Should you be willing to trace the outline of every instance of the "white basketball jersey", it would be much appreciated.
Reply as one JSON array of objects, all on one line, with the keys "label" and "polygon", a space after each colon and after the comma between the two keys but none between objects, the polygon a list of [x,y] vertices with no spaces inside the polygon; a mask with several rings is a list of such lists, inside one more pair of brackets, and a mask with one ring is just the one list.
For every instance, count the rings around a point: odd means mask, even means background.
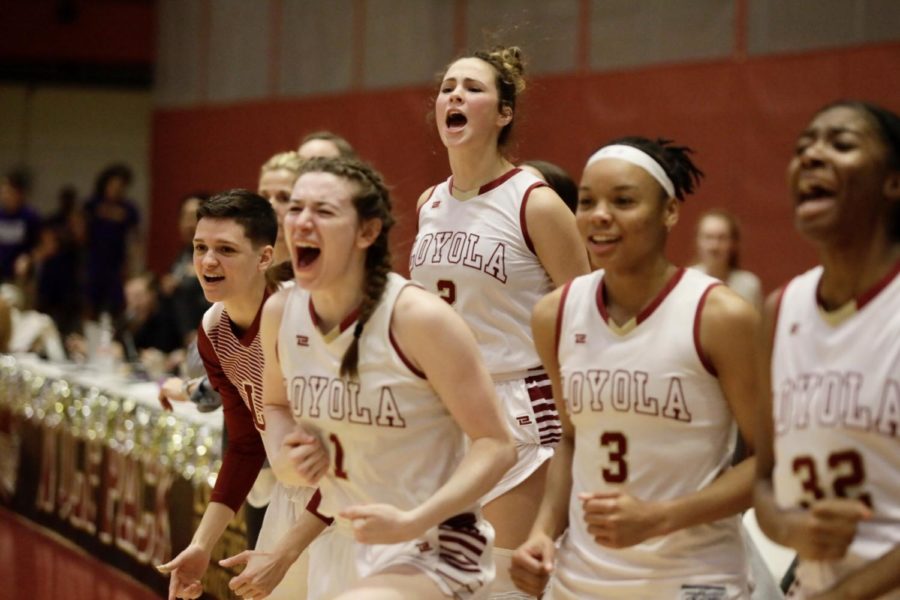
[{"label": "white basketball jersey", "polygon": [[[824,270],[818,266],[788,283],[781,298],[776,323],[772,361],[772,375],[775,442],[774,486],[777,503],[786,508],[805,506],[817,499],[838,497],[857,498],[872,506],[873,518],[859,523],[855,538],[843,560],[801,562],[796,575],[804,590],[813,591],[827,588],[843,575],[884,554],[900,543],[900,358],[900,264],[885,279],[856,301],[856,311],[831,325],[817,304],[817,290]],[[885,597],[900,598],[899,590]]]},{"label": "white basketball jersey", "polygon": [[[667,590],[672,587],[689,595],[695,585],[720,583],[746,590],[746,564],[737,516],[685,529],[628,548],[612,549],[598,545],[586,529],[579,493],[623,491],[640,499],[662,501],[702,490],[730,466],[736,431],[733,416],[710,365],[706,365],[699,350],[699,319],[708,291],[720,282],[695,270],[682,268],[639,316],[631,330],[619,329],[609,319],[603,302],[603,270],[574,279],[564,290],[558,320],[558,355],[567,410],[575,429],[572,491],[569,509],[569,529],[562,547],[554,589],[566,590],[557,597],[610,597],[632,587],[649,597],[676,597]],[[662,583],[669,588],[653,588]]]},{"label": "white basketball jersey", "polygon": [[410,282],[392,272],[377,309],[366,324],[360,339],[358,381],[341,378],[339,374],[341,360],[353,337],[354,323],[345,323],[329,335],[319,330],[309,293],[298,286],[291,291],[286,301],[278,340],[279,358],[295,420],[318,436],[331,455],[331,469],[320,482],[322,496],[321,513],[336,517],[341,509],[351,505],[386,502],[406,511],[420,505],[448,480],[460,462],[465,451],[464,434],[424,376],[407,363],[390,333],[390,320],[398,295]]},{"label": "white basketball jersey", "polygon": [[527,232],[525,210],[530,191],[547,184],[529,173],[515,168],[494,181],[483,186],[476,197],[461,202],[452,196],[450,180],[439,184],[419,210],[417,235],[410,257],[410,277],[447,300],[467,322],[475,335],[489,372],[494,375],[525,371],[541,365],[533,343],[530,324],[532,310],[538,300],[553,289],[552,282],[537,257]]}]

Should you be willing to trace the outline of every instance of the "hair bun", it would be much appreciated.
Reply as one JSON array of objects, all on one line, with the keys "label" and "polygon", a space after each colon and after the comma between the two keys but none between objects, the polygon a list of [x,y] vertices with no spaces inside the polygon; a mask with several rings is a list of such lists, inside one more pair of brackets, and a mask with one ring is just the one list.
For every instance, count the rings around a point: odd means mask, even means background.
[{"label": "hair bun", "polygon": [[523,53],[520,47],[516,46],[507,46],[509,47],[498,46],[491,50],[489,55],[502,65],[503,71],[507,74],[509,79],[514,83],[517,94],[523,92],[526,86],[524,78],[525,62]]}]

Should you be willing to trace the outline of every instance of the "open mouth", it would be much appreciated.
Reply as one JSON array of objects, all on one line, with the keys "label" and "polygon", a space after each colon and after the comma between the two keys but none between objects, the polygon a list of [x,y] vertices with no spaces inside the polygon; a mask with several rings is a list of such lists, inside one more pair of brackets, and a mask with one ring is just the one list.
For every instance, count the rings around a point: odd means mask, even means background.
[{"label": "open mouth", "polygon": [[320,248],[308,246],[297,246],[296,250],[297,263],[299,267],[304,268],[309,266],[316,261],[321,253]]},{"label": "open mouth", "polygon": [[447,115],[446,120],[446,125],[449,130],[457,130],[463,128],[467,123],[467,117],[463,114],[459,112],[452,112]]},{"label": "open mouth", "polygon": [[817,200],[826,199],[834,197],[835,193],[834,191],[820,184],[812,184],[814,185],[801,186],[799,191],[798,198],[800,203]]},{"label": "open mouth", "polygon": [[211,275],[203,274],[203,278],[206,283],[217,283],[224,280],[226,277],[219,275]]}]

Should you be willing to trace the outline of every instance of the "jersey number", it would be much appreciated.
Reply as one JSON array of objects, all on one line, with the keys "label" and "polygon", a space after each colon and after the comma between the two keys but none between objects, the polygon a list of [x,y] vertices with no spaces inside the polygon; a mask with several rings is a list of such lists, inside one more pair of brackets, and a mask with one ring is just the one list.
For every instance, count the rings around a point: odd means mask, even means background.
[{"label": "jersey number", "polygon": [[329,437],[330,441],[334,444],[335,448],[334,459],[335,457],[335,464],[334,473],[336,477],[347,480],[349,475],[343,469],[344,451],[339,439],[336,434],[331,433]]},{"label": "jersey number", "polygon": [[[846,450],[832,453],[827,459],[828,470],[833,474],[837,474],[832,483],[833,495],[840,498],[851,498],[859,500],[871,508],[872,504],[871,497],[868,493],[860,493],[854,494],[852,488],[857,488],[865,483],[866,474],[864,464],[861,456],[856,450]],[[799,478],[803,490],[808,493],[812,500],[820,500],[826,495],[820,483],[815,461],[811,456],[800,456],[795,458],[792,464],[792,470]],[[805,508],[810,507],[811,501],[808,497],[799,504]]]},{"label": "jersey number", "polygon": [[624,483],[628,477],[628,466],[625,460],[625,456],[627,452],[627,439],[622,432],[604,432],[600,437],[600,446],[608,449],[608,467],[602,469],[602,475],[605,482],[610,483]]},{"label": "jersey number", "polygon": [[438,295],[448,303],[448,304],[453,305],[456,299],[456,287],[454,281],[441,279],[437,281],[436,287],[438,291]]}]

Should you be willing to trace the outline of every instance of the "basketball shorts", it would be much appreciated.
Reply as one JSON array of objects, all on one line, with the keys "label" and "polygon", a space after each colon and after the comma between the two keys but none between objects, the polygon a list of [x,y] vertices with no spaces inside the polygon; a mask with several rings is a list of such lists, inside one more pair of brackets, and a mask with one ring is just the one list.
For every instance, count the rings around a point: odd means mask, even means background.
[{"label": "basketball shorts", "polygon": [[552,394],[550,379],[543,371],[535,371],[520,377],[495,380],[495,388],[502,410],[515,441],[517,452],[517,463],[509,470],[492,490],[482,498],[482,505],[486,504],[516,487],[524,481],[547,460],[552,457],[554,448],[561,438],[562,430],[557,409]]},{"label": "basketball shorts", "polygon": [[325,600],[343,592],[361,579],[401,566],[411,566],[421,571],[432,580],[445,596],[457,600],[474,600],[486,598],[488,585],[494,578],[494,568],[492,556],[493,530],[489,523],[472,513],[462,513],[433,528],[420,538],[399,544],[379,545],[362,544],[354,540],[348,524],[336,524],[314,544],[310,567],[309,600]]}]

